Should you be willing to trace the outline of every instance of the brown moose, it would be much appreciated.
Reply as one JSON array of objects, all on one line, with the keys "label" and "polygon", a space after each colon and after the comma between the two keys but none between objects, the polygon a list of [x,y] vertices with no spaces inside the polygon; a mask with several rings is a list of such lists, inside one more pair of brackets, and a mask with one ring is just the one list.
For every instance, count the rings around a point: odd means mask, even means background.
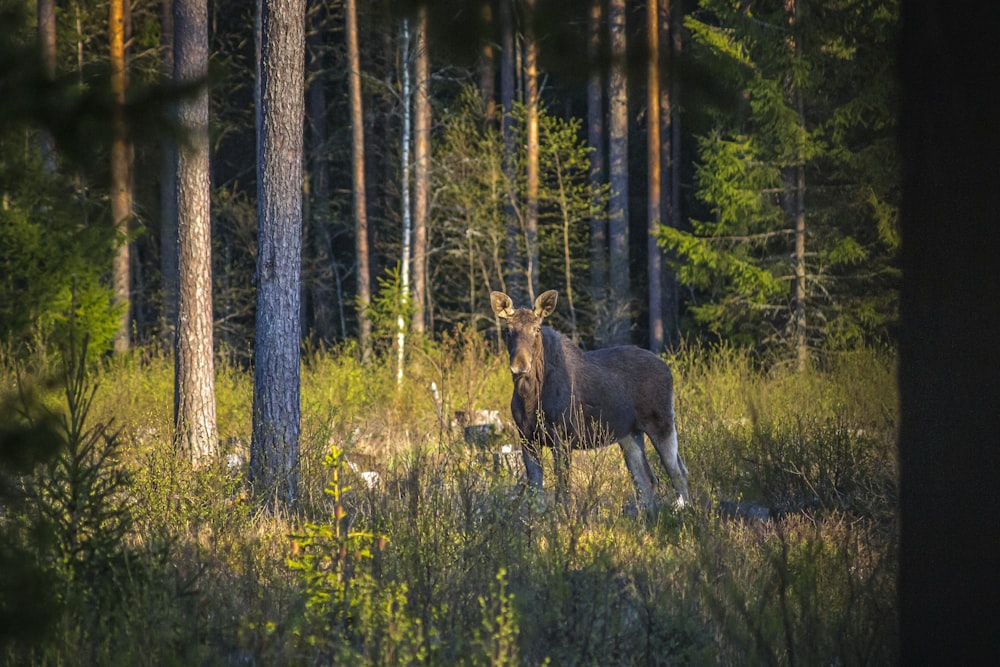
[{"label": "brown moose", "polygon": [[541,446],[552,447],[558,495],[568,488],[571,448],[601,447],[618,441],[641,502],[648,507],[655,504],[656,478],[645,455],[643,433],[649,436],[670,477],[680,507],[689,500],[686,469],[679,455],[673,403],[673,381],[670,369],[657,355],[634,346],[620,346],[584,352],[568,338],[541,323],[555,309],[558,293],[552,289],[536,298],[533,309],[513,307],[512,299],[502,292],[491,292],[491,305],[496,316],[507,322],[504,332],[514,387],[510,409],[522,439],[522,452],[529,484],[536,489],[542,488]]}]

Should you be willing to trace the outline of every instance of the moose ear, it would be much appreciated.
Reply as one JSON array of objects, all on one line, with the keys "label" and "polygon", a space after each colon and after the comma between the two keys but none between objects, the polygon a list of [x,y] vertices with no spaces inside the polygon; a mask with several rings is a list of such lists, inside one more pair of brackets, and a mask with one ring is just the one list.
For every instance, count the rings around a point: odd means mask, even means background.
[{"label": "moose ear", "polygon": [[534,304],[534,312],[537,317],[542,318],[546,317],[555,311],[558,294],[557,290],[549,290],[537,297]]},{"label": "moose ear", "polygon": [[498,318],[505,319],[509,318],[513,313],[513,303],[509,296],[501,292],[493,291],[490,298],[491,304],[493,311]]}]

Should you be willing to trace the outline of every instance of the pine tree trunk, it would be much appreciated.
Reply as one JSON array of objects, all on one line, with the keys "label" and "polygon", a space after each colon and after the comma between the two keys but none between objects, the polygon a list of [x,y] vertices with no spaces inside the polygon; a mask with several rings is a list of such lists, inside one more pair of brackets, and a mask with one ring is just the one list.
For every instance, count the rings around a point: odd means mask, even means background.
[{"label": "pine tree trunk", "polygon": [[371,353],[371,323],[367,310],[371,302],[371,285],[366,202],[364,133],[361,87],[361,79],[356,0],[345,0],[346,35],[347,39],[349,92],[351,112],[352,138],[353,205],[355,222],[355,250],[357,266],[357,299],[359,330],[359,342],[363,360],[367,361]]},{"label": "pine tree trunk", "polygon": [[649,349],[657,354],[663,352],[664,340],[661,281],[662,277],[662,253],[657,243],[659,227],[662,223],[661,202],[660,85],[659,50],[659,10],[657,0],[647,0],[647,108],[647,221],[648,225],[647,246],[649,319]]},{"label": "pine tree trunk", "polygon": [[296,500],[298,475],[298,443],[300,428],[300,273],[302,214],[302,178],[304,93],[305,0],[258,0],[256,34],[258,42],[257,82],[255,92],[257,135],[258,239],[256,328],[253,418],[250,471],[255,494],[273,510],[279,505],[292,506]]},{"label": "pine tree trunk", "polygon": [[587,121],[588,143],[591,149],[589,174],[590,184],[593,193],[590,222],[590,295],[595,308],[599,307],[606,297],[608,276],[607,267],[608,240],[607,235],[607,213],[604,207],[604,199],[598,194],[604,186],[604,165],[605,147],[604,143],[603,72],[604,68],[600,58],[603,5],[602,0],[591,0],[588,15],[587,57],[589,68],[587,87]]},{"label": "pine tree trunk", "polygon": [[429,299],[427,288],[427,231],[429,210],[430,180],[430,145],[431,123],[430,90],[430,72],[427,33],[427,5],[419,6],[415,38],[414,147],[413,264],[413,303],[412,331],[422,335],[426,327],[426,316]]},{"label": "pine tree trunk", "polygon": [[130,268],[129,225],[132,212],[132,196],[129,174],[128,130],[124,110],[126,87],[125,24],[125,0],[112,0],[109,4],[109,33],[111,84],[114,101],[112,139],[110,154],[110,195],[112,222],[117,234],[115,254],[112,269],[112,280],[115,306],[122,310],[114,340],[114,351],[121,354],[130,348],[130,327],[131,323],[130,292],[131,273]]},{"label": "pine tree trunk", "polygon": [[[175,436],[180,449],[187,452],[195,466],[216,452],[217,436],[214,385],[213,321],[209,149],[209,100],[207,88],[203,87],[195,96],[185,98],[178,103],[177,120],[186,133],[186,142],[177,150],[176,183],[178,235],[178,311],[176,331],[175,382]],[[174,0],[174,80],[178,83],[189,83],[207,77],[209,56],[208,39],[208,0]]]},{"label": "pine tree trunk", "polygon": [[[176,186],[177,170],[177,140],[172,137],[165,137],[161,142],[160,217],[160,235],[162,298],[160,321],[161,336],[166,340],[173,340],[177,318],[178,282],[178,219]],[[160,71],[164,80],[174,77],[174,37],[173,0],[161,0],[161,34],[160,38],[161,54]]]},{"label": "pine tree trunk", "polygon": [[539,193],[539,141],[537,47],[534,22],[535,0],[524,0],[525,17],[524,56],[525,99],[526,111],[526,190],[525,223],[525,245],[527,265],[527,290],[529,303],[533,303],[539,288],[540,261],[538,239]]},{"label": "pine tree trunk", "polygon": [[609,251],[611,311],[612,324],[611,341],[615,343],[627,343],[630,339],[630,298],[628,171],[628,103],[625,0],[610,0],[609,5],[609,32],[611,51],[609,86],[610,125],[609,130],[609,181],[611,190],[609,202]]},{"label": "pine tree trunk", "polygon": [[507,249],[504,274],[504,284],[499,288],[510,295],[516,303],[522,303],[525,298],[523,275],[519,258],[519,239],[521,232],[517,214],[516,172],[517,150],[513,111],[515,96],[515,48],[512,0],[500,0],[501,46],[501,102],[503,113],[501,124],[503,147],[502,165],[505,183],[504,202],[504,216],[507,240]]},{"label": "pine tree trunk", "polygon": [[[678,103],[680,78],[672,67],[679,60],[681,48],[682,3],[678,0],[660,0],[660,45],[661,85],[660,94],[661,184],[661,211],[664,224],[677,229],[681,229],[680,170],[680,118],[674,111]],[[677,346],[679,334],[679,289],[675,272],[669,262],[664,262],[662,268],[662,311],[664,334],[664,343],[670,350]],[[671,257],[669,251],[664,257]]]},{"label": "pine tree trunk", "polygon": [[[325,23],[325,3],[321,0],[310,0],[312,8],[309,13],[311,23],[307,39],[308,65],[307,115],[308,139],[308,214],[305,218],[312,237],[311,250],[313,273],[309,292],[312,308],[311,328],[316,337],[328,344],[336,339],[336,270],[331,233],[329,163],[327,156],[326,72],[322,58]],[[306,248],[311,245],[304,241]]]}]

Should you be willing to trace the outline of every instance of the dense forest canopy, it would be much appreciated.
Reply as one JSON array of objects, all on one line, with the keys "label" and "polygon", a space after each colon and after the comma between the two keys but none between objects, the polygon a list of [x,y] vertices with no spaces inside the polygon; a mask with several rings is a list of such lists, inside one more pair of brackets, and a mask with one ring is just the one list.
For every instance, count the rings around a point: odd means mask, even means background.
[{"label": "dense forest canopy", "polygon": [[[368,276],[358,274],[344,5],[336,1],[307,4],[303,231],[301,288],[303,336],[330,344],[358,338],[358,280],[366,280],[375,294],[370,313],[389,322],[374,331],[390,346],[398,301],[400,269],[418,285],[408,327],[437,334],[462,322],[481,329],[493,324],[484,306],[490,289],[559,290],[565,297],[555,323],[588,345],[607,343],[623,325],[635,343],[647,344],[651,312],[663,318],[667,330],[691,339],[728,340],[789,357],[891,338],[896,320],[898,169],[894,136],[896,3],[864,0],[731,3],[706,0],[662,6],[657,64],[663,191],[647,191],[648,21],[644,6],[626,2],[624,30],[627,82],[627,265],[605,269],[593,259],[618,241],[604,235],[618,212],[609,170],[595,172],[593,156],[611,151],[607,85],[616,66],[608,23],[599,25],[597,48],[587,51],[589,2],[514,3],[509,24],[495,3],[432,2],[427,20],[429,151],[420,161],[429,177],[403,184],[403,128],[421,86],[403,92],[421,49],[402,30],[416,20],[417,2],[367,2],[357,9],[365,156]],[[98,350],[111,341],[123,308],[136,343],[169,339],[176,265],[165,215],[162,162],[172,140],[170,107],[178,89],[163,64],[169,53],[163,3],[139,0],[129,5],[125,20],[131,211],[126,231],[112,224],[108,155],[99,139],[113,134],[107,3],[55,3],[53,63],[44,67],[38,56],[34,2],[6,0],[1,56],[6,99],[2,120],[0,179],[0,337],[15,348],[55,336],[72,303]],[[256,240],[253,7],[233,0],[209,2],[212,265],[216,346],[246,358],[253,326]],[[664,308],[650,309],[648,230],[658,230],[664,263]],[[123,242],[131,249],[128,302],[111,295],[111,262]],[[405,239],[402,200],[410,187],[427,202]],[[601,289],[627,267],[629,292],[617,301]],[[647,200],[659,196],[660,225],[649,226]],[[588,77],[596,72],[605,95],[588,98]],[[529,77],[525,58],[529,45],[538,62]],[[44,151],[48,135],[54,138],[56,163]],[[504,116],[515,135],[507,144]],[[410,131],[407,148],[423,135]],[[402,256],[422,232],[425,240]],[[503,73],[510,55],[513,77]]]}]

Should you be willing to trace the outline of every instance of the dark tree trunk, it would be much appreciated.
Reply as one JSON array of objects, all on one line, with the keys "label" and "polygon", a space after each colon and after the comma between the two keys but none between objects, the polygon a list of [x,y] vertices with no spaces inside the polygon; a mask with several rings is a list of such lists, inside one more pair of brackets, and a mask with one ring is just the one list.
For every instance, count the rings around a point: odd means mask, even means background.
[{"label": "dark tree trunk", "polygon": [[251,476],[256,496],[274,509],[278,505],[293,506],[297,495],[298,443],[300,428],[300,271],[302,216],[302,177],[304,92],[305,0],[258,0],[257,11],[258,64],[255,95],[257,130],[258,239],[256,329]]},{"label": "dark tree trunk", "polygon": [[[195,464],[210,457],[216,450],[217,437],[214,380],[212,274],[209,150],[209,98],[207,88],[202,87],[196,95],[179,101],[177,109],[178,125],[186,130],[186,142],[177,149],[176,184],[178,235],[178,310],[176,330],[175,373],[175,436],[180,449],[187,452]],[[174,0],[174,78],[177,83],[187,83],[207,78],[209,57],[207,0]]]},{"label": "dark tree trunk", "polygon": [[601,56],[601,38],[603,5],[602,0],[591,0],[588,15],[587,55],[589,68],[587,88],[588,143],[591,149],[589,174],[591,187],[594,194],[591,207],[590,236],[590,293],[595,308],[599,308],[606,296],[608,278],[607,273],[608,240],[607,235],[607,212],[604,206],[604,198],[598,194],[605,184],[604,161],[605,154],[603,92],[603,60]]},{"label": "dark tree trunk", "polygon": [[996,59],[995,36],[1000,30],[1000,4],[982,3],[959,10],[946,0],[904,0],[900,59],[902,67],[901,144],[904,159],[902,223],[902,287],[899,384],[901,413],[899,441],[901,546],[899,611],[901,617],[902,665],[982,664],[1000,651],[996,609],[1000,549],[995,514],[1000,504],[1000,346],[1000,328],[995,311],[1000,295],[995,265],[1000,241],[1000,217],[996,203],[1000,180],[995,158],[1000,154],[1000,129],[992,104],[974,103],[1000,79],[1000,60]]},{"label": "dark tree trunk", "polygon": [[609,202],[609,266],[614,268],[610,272],[611,315],[612,320],[611,343],[627,343],[630,339],[630,296],[628,173],[628,101],[625,0],[610,0],[608,18],[610,46],[609,104],[610,108],[609,137],[609,181],[611,190]]},{"label": "dark tree trunk", "polygon": [[[677,229],[681,228],[680,173],[680,119],[675,112],[680,90],[680,79],[674,66],[680,56],[681,40],[682,0],[659,0],[660,29],[660,136],[662,223]],[[669,262],[665,261],[662,267],[662,311],[664,335],[664,344],[672,350],[676,347],[679,337],[679,291],[675,272]],[[670,253],[663,255],[669,260]]]},{"label": "dark tree trunk", "polygon": [[349,90],[351,112],[352,142],[353,204],[355,223],[355,250],[357,266],[357,299],[359,330],[359,342],[363,359],[367,361],[371,352],[371,322],[367,310],[371,301],[371,285],[366,202],[364,132],[361,87],[361,70],[359,50],[356,0],[345,0],[346,37],[347,41]]},{"label": "dark tree trunk", "polygon": [[[160,241],[162,285],[161,336],[166,340],[172,340],[177,317],[178,283],[178,219],[176,186],[177,170],[177,140],[172,137],[166,137],[161,142],[160,217]],[[173,0],[161,0],[161,74],[165,80],[174,77],[174,35]]]},{"label": "dark tree trunk", "polygon": [[507,283],[500,287],[516,299],[524,300],[526,292],[524,288],[524,273],[519,255],[521,227],[518,218],[516,185],[517,181],[516,164],[517,145],[513,114],[515,95],[515,44],[514,35],[513,0],[500,0],[501,46],[501,102],[503,110],[502,122],[503,156],[503,167],[506,190],[504,194],[504,214],[507,237],[507,252],[504,279]]},{"label": "dark tree trunk", "polygon": [[662,222],[661,201],[660,81],[659,26],[658,0],[647,0],[647,133],[647,256],[649,323],[649,349],[658,355],[663,351],[664,339],[662,304],[662,252],[657,244],[658,228]]}]

